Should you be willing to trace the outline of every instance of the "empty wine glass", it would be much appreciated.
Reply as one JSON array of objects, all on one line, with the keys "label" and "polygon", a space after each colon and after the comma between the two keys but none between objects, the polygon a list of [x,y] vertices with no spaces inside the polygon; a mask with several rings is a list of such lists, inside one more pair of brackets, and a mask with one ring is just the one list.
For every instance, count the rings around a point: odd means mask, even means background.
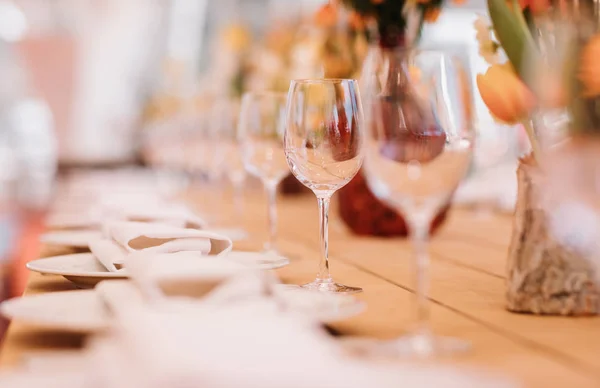
[{"label": "empty wine glass", "polygon": [[435,215],[450,201],[455,190],[469,169],[472,160],[474,136],[472,116],[472,97],[467,75],[459,60],[445,53],[432,51],[399,50],[385,53],[364,69],[364,79],[366,130],[366,149],[364,170],[368,185],[378,198],[402,214],[407,222],[414,250],[417,327],[413,334],[375,347],[373,351],[404,355],[429,356],[468,349],[468,344],[462,340],[434,336],[429,329],[429,310],[427,296],[429,289],[429,262],[427,245],[429,237],[430,224]]},{"label": "empty wine glass", "polygon": [[223,98],[215,102],[215,106],[213,110],[213,123],[216,127],[217,138],[219,139],[220,156],[217,162],[222,164],[224,172],[234,191],[234,209],[237,215],[241,215],[243,211],[243,196],[244,184],[246,180],[246,172],[242,158],[240,140],[238,134],[238,118],[240,112],[239,107],[240,105],[239,100],[232,100],[228,98]]},{"label": "empty wine glass", "polygon": [[243,95],[239,123],[238,135],[241,140],[242,156],[245,168],[251,174],[259,178],[263,184],[268,197],[268,210],[269,238],[264,248],[268,253],[277,254],[276,239],[277,224],[276,203],[277,186],[289,172],[283,149],[283,136],[285,124],[285,115],[286,97],[285,93],[267,92],[250,92]]},{"label": "empty wine glass", "polygon": [[357,83],[353,80],[341,79],[322,79],[318,80],[292,80],[288,94],[287,123],[284,141],[287,161],[294,176],[302,183],[314,192],[318,200],[320,220],[321,259],[317,277],[314,281],[303,286],[309,289],[337,293],[353,293],[362,291],[362,289],[335,283],[330,276],[328,254],[328,215],[330,199],[334,192],[348,183],[360,169],[363,159],[362,144],[364,139],[361,130],[363,118]]},{"label": "empty wine glass", "polygon": [[208,185],[216,183],[223,174],[223,169],[221,143],[217,132],[221,129],[222,119],[216,116],[219,111],[219,105],[220,97],[212,94],[205,93],[196,97],[190,112],[189,131],[190,131],[188,139],[191,153],[190,158],[191,168],[194,173],[198,174],[204,183]]}]

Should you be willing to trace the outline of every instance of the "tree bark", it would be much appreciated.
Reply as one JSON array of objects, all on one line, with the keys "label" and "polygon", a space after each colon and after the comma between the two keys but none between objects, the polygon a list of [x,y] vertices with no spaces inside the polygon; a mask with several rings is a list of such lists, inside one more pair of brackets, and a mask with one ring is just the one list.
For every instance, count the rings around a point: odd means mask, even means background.
[{"label": "tree bark", "polygon": [[543,175],[531,158],[524,158],[521,162],[517,171],[518,183],[518,196],[514,219],[513,232],[508,255],[507,282],[507,309],[514,312],[556,315],[593,315],[600,313],[600,289],[595,272],[594,266],[587,257],[560,244],[549,231],[548,218],[541,205],[541,195],[543,188]]}]

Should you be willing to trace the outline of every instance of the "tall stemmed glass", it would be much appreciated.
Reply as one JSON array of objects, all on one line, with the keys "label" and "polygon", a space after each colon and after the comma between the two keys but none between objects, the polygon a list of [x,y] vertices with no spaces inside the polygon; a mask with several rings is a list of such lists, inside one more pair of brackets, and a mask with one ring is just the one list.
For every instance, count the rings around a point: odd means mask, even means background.
[{"label": "tall stemmed glass", "polygon": [[229,98],[220,97],[214,103],[211,114],[211,122],[215,129],[215,136],[218,142],[218,153],[216,156],[216,163],[223,169],[223,173],[227,178],[233,189],[234,208],[236,215],[240,216],[243,212],[243,191],[247,173],[242,159],[240,141],[238,134],[238,118],[240,111],[240,107],[239,100],[233,100]]},{"label": "tall stemmed glass", "polygon": [[429,269],[428,244],[430,223],[438,211],[446,205],[470,167],[473,151],[474,133],[472,117],[472,96],[467,75],[459,60],[445,53],[433,51],[401,50],[382,54],[363,70],[365,99],[366,135],[366,150],[364,170],[368,185],[378,198],[401,213],[407,221],[414,251],[414,266],[417,326],[413,334],[371,349],[376,352],[382,351],[394,355],[411,355],[428,356],[468,349],[468,344],[461,340],[434,336],[429,327],[429,309],[427,295],[429,291]]},{"label": "tall stemmed glass", "polygon": [[242,156],[245,168],[251,174],[261,179],[268,197],[268,208],[269,238],[265,246],[265,252],[277,254],[276,237],[277,223],[276,202],[277,186],[289,172],[283,150],[283,136],[285,125],[285,117],[286,97],[285,93],[267,92],[250,92],[243,95],[239,123],[239,129],[238,134],[241,140]]},{"label": "tall stemmed glass", "polygon": [[284,141],[287,160],[293,174],[302,183],[313,191],[317,197],[320,216],[321,259],[317,278],[302,287],[333,293],[353,293],[362,291],[362,289],[335,283],[330,274],[328,254],[328,215],[330,199],[334,192],[348,183],[360,169],[363,159],[363,135],[361,129],[363,117],[357,82],[353,80],[341,79],[322,79],[318,80],[292,80],[288,94],[287,123]]}]

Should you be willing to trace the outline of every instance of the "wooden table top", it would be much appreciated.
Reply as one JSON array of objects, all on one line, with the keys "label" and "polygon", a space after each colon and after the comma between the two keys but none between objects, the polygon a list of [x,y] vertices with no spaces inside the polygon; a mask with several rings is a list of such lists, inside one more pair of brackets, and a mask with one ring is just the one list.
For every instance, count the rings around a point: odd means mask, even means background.
[{"label": "wooden table top", "polygon": [[[459,337],[470,341],[474,347],[468,354],[430,362],[479,368],[515,378],[529,387],[600,387],[600,318],[543,317],[509,313],[504,308],[504,272],[512,219],[507,215],[492,215],[482,216],[466,210],[453,209],[449,219],[433,239],[431,246],[431,288],[430,292],[432,327],[437,334]],[[408,241],[395,238],[374,238],[356,237],[346,230],[336,216],[336,205],[332,204],[330,223],[330,250],[332,274],[337,281],[365,289],[358,297],[367,302],[367,311],[357,317],[337,323],[332,327],[344,335],[365,336],[384,339],[397,337],[409,330],[413,321],[410,246]],[[280,198],[278,206],[279,218],[279,249],[291,258],[291,264],[277,272],[285,282],[298,284],[313,280],[317,270],[319,246],[317,202],[312,195]],[[15,322],[10,325],[0,356],[0,363],[5,368],[13,366],[29,353],[77,349],[85,342],[81,336],[67,333],[46,332]],[[250,191],[246,198],[244,219],[235,218],[236,222],[243,223],[251,233],[252,240],[235,245],[241,249],[259,249],[266,235],[266,207],[263,195]],[[235,220],[227,204],[231,199],[228,192],[221,196],[208,196],[202,191],[190,191],[186,197],[201,210],[218,209],[222,220]],[[30,275],[26,294],[74,289],[72,285],[61,277]],[[46,256],[65,252],[47,248],[43,251]]]}]

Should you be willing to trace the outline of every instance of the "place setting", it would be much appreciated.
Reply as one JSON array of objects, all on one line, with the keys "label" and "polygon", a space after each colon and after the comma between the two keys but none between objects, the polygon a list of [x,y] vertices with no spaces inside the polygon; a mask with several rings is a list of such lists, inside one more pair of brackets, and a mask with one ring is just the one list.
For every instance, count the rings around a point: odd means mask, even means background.
[{"label": "place setting", "polygon": [[99,280],[91,289],[34,295],[10,300],[0,305],[0,311],[4,316],[41,329],[73,332],[89,334],[102,332],[110,329],[113,310],[134,308],[149,297],[153,298],[160,294],[158,299],[193,305],[239,303],[254,299],[266,298],[265,304],[272,300],[273,306],[298,314],[313,317],[323,324],[349,318],[365,310],[365,304],[351,297],[317,293],[278,283],[271,275],[261,275],[262,270],[239,261],[203,257],[187,252],[169,254],[159,253],[139,255],[128,260],[125,268],[130,274],[121,276],[131,280]]},{"label": "place setting", "polygon": [[219,260],[234,261],[256,269],[270,270],[283,267],[289,263],[289,259],[273,254],[263,254],[259,252],[240,251],[232,250],[233,242],[225,236],[210,231],[176,227],[169,224],[115,221],[104,226],[105,231],[88,242],[85,246],[90,252],[70,254],[44,258],[31,261],[26,265],[29,270],[44,274],[60,275],[73,282],[79,287],[90,287],[103,280],[128,278],[128,272],[123,263],[130,255],[141,254],[187,252],[200,258],[207,256]]},{"label": "place setting", "polygon": [[[177,202],[169,202],[155,197],[142,194],[120,196],[116,195],[107,195],[94,203],[81,207],[61,209],[50,214],[46,222],[47,227],[51,230],[40,237],[41,241],[47,244],[78,249],[87,249],[90,241],[100,238],[102,234],[102,225],[115,220],[138,222],[157,222],[190,229],[205,230],[208,226],[206,221],[195,213],[185,205]],[[212,232],[225,235],[234,240],[243,240],[248,237],[247,233],[240,229],[232,228],[209,228]]]}]

